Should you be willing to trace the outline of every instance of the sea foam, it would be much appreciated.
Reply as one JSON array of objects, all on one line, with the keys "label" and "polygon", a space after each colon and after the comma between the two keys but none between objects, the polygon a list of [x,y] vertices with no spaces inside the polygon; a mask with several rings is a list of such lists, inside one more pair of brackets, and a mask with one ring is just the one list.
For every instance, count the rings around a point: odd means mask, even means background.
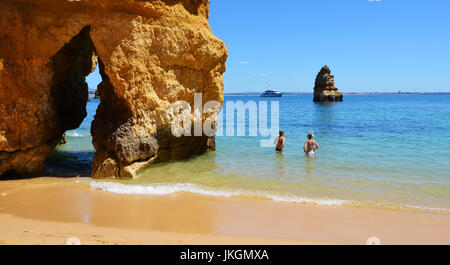
[{"label": "sea foam", "polygon": [[[325,206],[364,206],[355,201],[324,198],[308,198],[290,194],[281,195],[268,192],[236,190],[221,190],[188,183],[188,184],[177,183],[169,184],[138,185],[134,184],[125,184],[114,182],[109,182],[105,181],[101,182],[91,181],[90,186],[91,189],[120,194],[136,194],[159,195],[174,194],[180,192],[184,192],[208,196],[223,197],[236,197],[240,196],[245,197],[255,197],[272,200],[277,202],[296,203],[309,204]],[[401,208],[420,211],[430,212],[449,213],[450,209],[414,206],[410,205],[401,205]]]},{"label": "sea foam", "polygon": [[224,197],[233,197],[240,196],[259,197],[279,202],[298,203],[304,203],[329,206],[340,206],[351,203],[350,201],[333,199],[320,199],[306,198],[290,195],[277,195],[266,192],[260,192],[238,191],[240,190],[231,191],[214,189],[192,184],[183,184],[179,183],[171,184],[137,185],[125,184],[114,182],[99,182],[93,181],[89,184],[91,189],[120,194],[136,194],[159,195],[172,194],[180,192],[185,192],[209,196]]},{"label": "sea foam", "polygon": [[87,137],[92,135],[89,134],[80,134],[76,132],[70,132],[72,133],[67,133],[66,136],[71,137]]},{"label": "sea foam", "polygon": [[434,207],[426,207],[420,206],[406,205],[402,205],[403,207],[415,210],[424,211],[437,212],[442,213],[446,213],[446,214],[450,213],[450,209]]}]

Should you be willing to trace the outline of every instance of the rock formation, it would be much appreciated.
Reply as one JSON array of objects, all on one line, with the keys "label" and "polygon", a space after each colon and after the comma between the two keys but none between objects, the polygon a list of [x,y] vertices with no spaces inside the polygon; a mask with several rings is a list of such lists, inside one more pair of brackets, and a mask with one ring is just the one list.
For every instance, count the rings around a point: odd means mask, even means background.
[{"label": "rock formation", "polygon": [[223,103],[223,79],[227,50],[223,42],[212,34],[207,21],[209,13],[209,0],[93,0],[71,1],[37,0],[1,0],[0,5],[0,177],[8,173],[27,174],[42,172],[45,168],[45,159],[52,151],[65,131],[77,128],[86,115],[86,103],[88,99],[88,87],[84,78],[94,70],[98,61],[102,82],[98,87],[100,102],[91,131],[96,152],[91,175],[98,178],[118,177],[123,178],[135,177],[139,170],[154,162],[187,158],[214,149],[214,139],[206,136],[177,138],[171,135],[171,123],[176,115],[171,108],[173,102],[184,100],[193,104],[194,93],[202,93],[204,102],[214,100]]},{"label": "rock formation", "polygon": [[338,91],[338,90],[335,86],[334,77],[328,67],[325,65],[320,71],[317,76],[315,82],[314,93],[314,97],[313,102],[329,102],[342,101],[343,97],[342,93]]}]

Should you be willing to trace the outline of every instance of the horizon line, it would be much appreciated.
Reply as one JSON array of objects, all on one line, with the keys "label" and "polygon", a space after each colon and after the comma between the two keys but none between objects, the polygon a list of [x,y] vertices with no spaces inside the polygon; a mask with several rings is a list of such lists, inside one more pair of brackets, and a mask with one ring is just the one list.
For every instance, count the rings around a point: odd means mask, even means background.
[{"label": "horizon line", "polygon": [[[342,92],[345,96],[345,94],[349,95],[362,94],[399,94],[397,95],[404,94],[450,94],[450,91],[446,92],[412,92],[407,91],[403,92],[384,92],[371,91],[367,92]],[[259,92],[227,92],[229,93],[224,93],[224,95],[257,95],[262,94]],[[284,95],[311,95],[315,92],[280,92]]]}]

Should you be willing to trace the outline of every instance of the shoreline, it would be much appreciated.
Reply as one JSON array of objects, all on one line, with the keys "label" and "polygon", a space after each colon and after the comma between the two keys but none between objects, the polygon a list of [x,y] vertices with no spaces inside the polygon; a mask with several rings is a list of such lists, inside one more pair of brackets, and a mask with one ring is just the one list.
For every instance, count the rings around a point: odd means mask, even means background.
[{"label": "shoreline", "polygon": [[0,182],[0,244],[64,244],[64,238],[79,235],[81,241],[87,244],[365,244],[367,239],[374,236],[380,238],[382,244],[450,244],[450,215],[409,211],[338,206],[324,206],[291,203],[240,197],[218,197],[181,192],[173,194],[156,195],[117,194],[101,191],[93,190],[86,186],[73,183],[77,178],[66,178],[56,183],[53,178],[4,181]]},{"label": "shoreline", "polygon": [[89,184],[91,189],[98,191],[116,194],[129,195],[169,195],[182,192],[194,195],[212,197],[217,197],[249,199],[294,204],[302,204],[314,206],[330,206],[373,209],[398,211],[437,214],[450,215],[450,209],[444,208],[409,205],[399,204],[400,205],[386,204],[382,205],[371,202],[367,203],[360,202],[349,199],[323,198],[304,197],[300,196],[280,195],[263,192],[238,190],[223,190],[195,184],[187,183],[173,183],[148,185],[142,184],[124,184],[119,182],[90,179]]}]

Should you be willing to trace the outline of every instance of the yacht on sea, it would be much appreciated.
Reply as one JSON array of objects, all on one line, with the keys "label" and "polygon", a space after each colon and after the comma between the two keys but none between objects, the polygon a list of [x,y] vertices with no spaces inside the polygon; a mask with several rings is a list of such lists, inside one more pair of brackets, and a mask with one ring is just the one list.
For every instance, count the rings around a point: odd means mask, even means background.
[{"label": "yacht on sea", "polygon": [[265,91],[265,92],[260,95],[260,97],[281,97],[282,95],[282,93],[277,91],[278,90],[274,90],[270,88],[269,89]]}]

